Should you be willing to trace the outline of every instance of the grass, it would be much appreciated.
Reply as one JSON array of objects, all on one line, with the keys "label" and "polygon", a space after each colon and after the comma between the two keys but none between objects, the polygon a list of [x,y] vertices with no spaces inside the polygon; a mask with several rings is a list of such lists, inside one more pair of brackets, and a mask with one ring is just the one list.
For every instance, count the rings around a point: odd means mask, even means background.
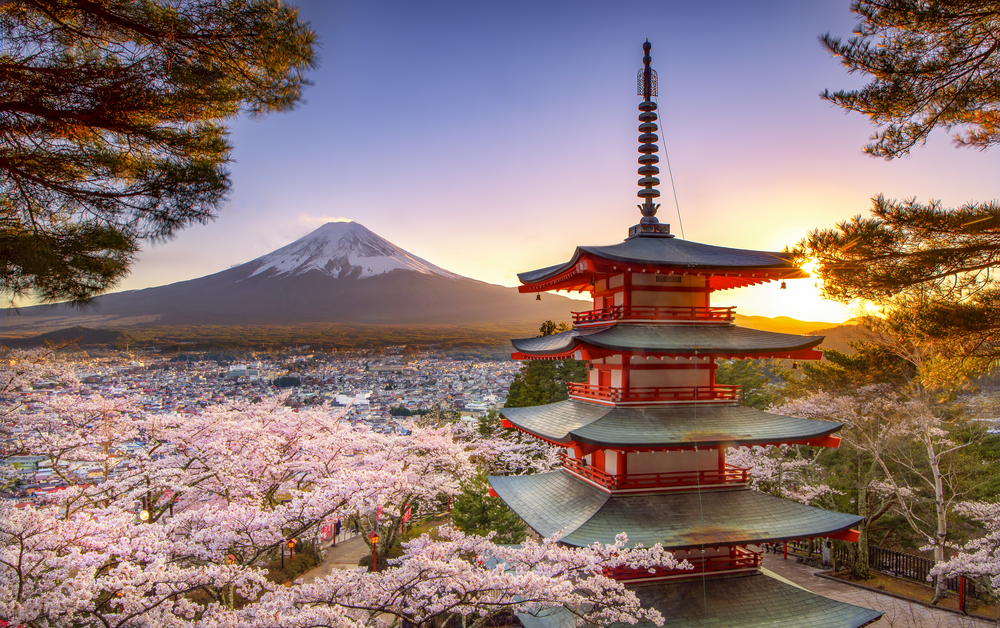
[{"label": "grass", "polygon": [[[874,572],[868,580],[856,580],[847,572],[827,572],[827,575],[879,591],[891,594],[914,601],[931,604],[934,597],[934,591],[932,587],[913,581]],[[997,618],[998,603],[987,604],[974,598],[966,598],[966,614],[993,620]],[[950,592],[947,598],[937,600],[936,607],[959,611],[958,593]]]}]

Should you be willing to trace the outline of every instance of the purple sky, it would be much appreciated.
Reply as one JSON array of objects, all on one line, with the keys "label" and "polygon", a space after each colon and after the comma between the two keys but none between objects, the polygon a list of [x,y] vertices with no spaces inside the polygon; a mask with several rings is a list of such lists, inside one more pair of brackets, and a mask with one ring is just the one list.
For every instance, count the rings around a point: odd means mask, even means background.
[{"label": "purple sky", "polygon": [[[584,2],[342,2],[317,0],[298,4],[319,35],[321,60],[303,104],[297,111],[232,124],[234,193],[214,224],[190,228],[168,243],[148,247],[121,289],[141,288],[206,275],[270,252],[332,219],[353,219],[401,247],[451,271],[487,282],[516,286],[515,273],[566,261],[576,245],[615,244],[638,219],[636,71],[641,67],[641,43],[648,38],[659,79],[661,126],[661,220],[680,233],[662,149],[668,149],[686,238],[731,247],[780,250],[812,230],[869,210],[871,196],[939,198],[948,206],[1000,198],[999,152],[956,149],[942,131],[908,158],[886,162],[860,152],[872,131],[866,117],[841,111],[817,97],[822,90],[861,86],[864,77],[850,75],[821,48],[816,38],[826,31],[847,38],[855,22],[847,0],[748,2],[735,1],[630,3]],[[715,295],[716,305],[737,305],[741,313],[839,322],[850,315],[843,307],[818,300],[812,280],[796,280],[783,292],[774,284]]]}]

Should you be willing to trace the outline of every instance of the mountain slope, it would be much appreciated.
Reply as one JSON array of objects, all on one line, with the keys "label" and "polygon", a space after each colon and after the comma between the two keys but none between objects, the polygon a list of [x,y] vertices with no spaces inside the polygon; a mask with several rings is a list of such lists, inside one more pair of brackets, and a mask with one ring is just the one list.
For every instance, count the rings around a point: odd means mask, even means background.
[{"label": "mountain slope", "polygon": [[532,294],[519,294],[517,290],[465,278],[438,267],[393,245],[357,223],[328,223],[291,244],[242,265],[204,277],[153,288],[104,295],[83,308],[60,305],[21,308],[17,315],[6,309],[1,318],[5,331],[52,329],[74,325],[125,327],[136,325],[280,325],[306,323],[453,324],[507,321],[571,321],[570,311],[588,309],[588,304],[548,294],[539,303]]}]

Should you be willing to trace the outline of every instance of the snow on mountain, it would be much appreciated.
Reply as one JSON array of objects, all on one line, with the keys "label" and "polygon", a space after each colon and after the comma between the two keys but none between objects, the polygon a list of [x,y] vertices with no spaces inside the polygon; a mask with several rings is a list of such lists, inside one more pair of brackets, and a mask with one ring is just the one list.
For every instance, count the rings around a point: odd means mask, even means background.
[{"label": "snow on mountain", "polygon": [[250,277],[266,273],[276,276],[293,276],[316,270],[335,278],[361,279],[383,274],[398,269],[413,271],[456,279],[461,277],[409,253],[377,235],[357,222],[330,222],[292,243],[247,263],[246,266],[257,266]]}]

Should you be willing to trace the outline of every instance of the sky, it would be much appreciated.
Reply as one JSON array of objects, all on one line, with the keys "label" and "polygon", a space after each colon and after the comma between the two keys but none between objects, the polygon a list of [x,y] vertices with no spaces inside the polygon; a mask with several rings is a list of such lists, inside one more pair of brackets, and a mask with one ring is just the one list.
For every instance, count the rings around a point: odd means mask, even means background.
[{"label": "sky", "polygon": [[[812,231],[869,211],[872,197],[939,199],[948,207],[1000,198],[1000,152],[954,148],[948,133],[940,130],[907,158],[884,162],[861,152],[874,129],[864,115],[844,112],[819,97],[821,91],[861,87],[865,77],[849,74],[817,41],[822,33],[848,38],[856,21],[847,0],[730,1],[625,3],[596,1],[423,2],[310,0],[299,2],[300,14],[318,34],[321,58],[303,103],[294,111],[231,123],[233,192],[213,224],[189,227],[167,243],[147,245],[121,290],[161,285],[225,270],[281,247],[330,220],[355,220],[395,244],[439,266],[474,279],[509,286],[517,285],[516,273],[565,262],[577,246],[619,243],[638,220],[636,73],[641,66],[641,44],[648,38],[659,85],[661,194],[658,218],[688,240],[735,248],[782,250]],[[853,315],[850,307],[821,299],[812,279],[801,279],[780,290],[777,283],[714,294],[713,305],[735,305],[741,314],[840,322]],[[676,206],[666,166],[665,148],[676,189]]]}]

